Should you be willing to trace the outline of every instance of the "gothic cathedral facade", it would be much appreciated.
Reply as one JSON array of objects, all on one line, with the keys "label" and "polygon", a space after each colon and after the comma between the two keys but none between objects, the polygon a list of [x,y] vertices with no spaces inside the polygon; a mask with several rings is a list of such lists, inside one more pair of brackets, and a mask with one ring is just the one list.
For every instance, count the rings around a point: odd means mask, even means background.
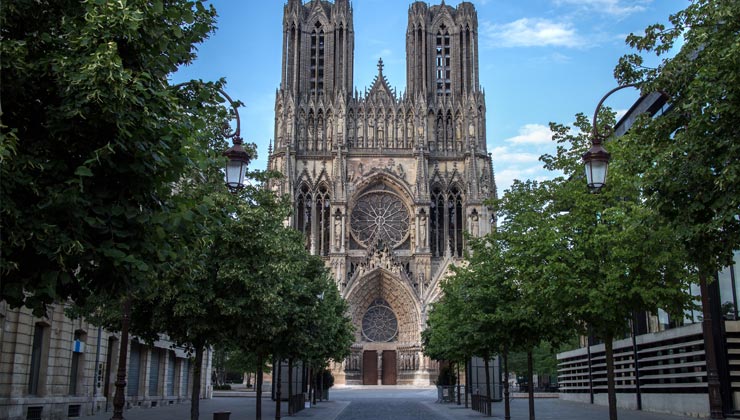
[{"label": "gothic cathedral facade", "polygon": [[450,265],[461,261],[466,248],[465,232],[477,237],[489,233],[494,218],[484,201],[497,194],[492,163],[486,144],[485,98],[478,80],[478,18],[473,4],[464,1],[456,7],[415,2],[409,7],[406,37],[407,82],[404,94],[389,86],[380,59],[377,74],[370,89],[360,93],[353,87],[354,30],[351,0],[289,0],[284,7],[281,83],[276,95],[274,151],[271,147],[268,168],[284,175],[270,187],[292,198],[294,210],[289,223],[305,234],[306,248],[324,258],[349,306],[357,337],[350,357],[333,368],[337,384],[429,384],[437,377],[437,366],[421,354],[421,332],[425,326],[427,309],[440,297],[439,285]]}]

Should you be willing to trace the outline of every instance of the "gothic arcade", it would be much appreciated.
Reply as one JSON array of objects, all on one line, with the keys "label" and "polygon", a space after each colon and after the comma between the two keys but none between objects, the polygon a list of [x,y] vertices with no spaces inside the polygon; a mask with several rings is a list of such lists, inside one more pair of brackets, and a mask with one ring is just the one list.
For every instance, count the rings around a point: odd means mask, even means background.
[{"label": "gothic arcade", "polygon": [[286,175],[271,188],[291,196],[296,209],[289,223],[305,234],[307,249],[324,257],[349,305],[357,331],[351,357],[334,367],[337,384],[428,384],[436,378],[436,365],[421,355],[420,338],[428,308],[439,296],[439,283],[451,265],[460,260],[466,247],[464,231],[476,237],[490,232],[492,216],[483,201],[496,193],[492,164],[486,148],[484,95],[478,83],[478,18],[472,3],[463,2],[455,8],[444,4],[432,6],[417,1],[409,7],[407,34],[407,90],[401,94],[387,84],[381,59],[371,88],[360,94],[353,87],[353,61],[354,47],[353,8],[348,0],[313,0],[305,4],[300,0],[289,0],[284,8],[282,73],[275,106],[275,147],[270,150],[269,167]]}]

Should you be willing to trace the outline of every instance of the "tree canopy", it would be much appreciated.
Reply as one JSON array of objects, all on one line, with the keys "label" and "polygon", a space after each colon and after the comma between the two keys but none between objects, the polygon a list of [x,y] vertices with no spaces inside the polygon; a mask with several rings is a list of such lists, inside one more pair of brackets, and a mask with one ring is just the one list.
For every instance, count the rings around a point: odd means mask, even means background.
[{"label": "tree canopy", "polygon": [[[626,41],[636,51],[621,58],[615,70],[615,76],[620,83],[638,83],[644,93],[662,92],[668,96],[670,109],[658,118],[641,120],[630,130],[632,134],[619,141],[629,143],[633,171],[640,174],[647,204],[662,214],[681,237],[688,252],[688,259],[707,277],[731,263],[732,252],[740,248],[740,141],[740,129],[737,123],[740,118],[740,47],[737,41],[740,30],[740,3],[733,1],[693,0],[687,8],[669,17],[670,25],[656,24],[647,27],[643,34],[631,34]],[[656,67],[645,66],[653,53],[660,61]]]},{"label": "tree canopy", "polygon": [[179,254],[166,232],[171,214],[165,204],[173,192],[172,185],[182,178],[195,150],[193,137],[202,117],[184,105],[166,79],[178,66],[192,62],[196,46],[214,30],[215,10],[200,1],[175,0],[166,2],[138,0],[125,2],[22,0],[2,3],[0,7],[2,110],[0,129],[0,177],[2,248],[0,297],[15,307],[24,305],[41,314],[46,304],[70,298],[78,303],[93,295],[121,296],[131,285],[152,280],[161,266]]}]

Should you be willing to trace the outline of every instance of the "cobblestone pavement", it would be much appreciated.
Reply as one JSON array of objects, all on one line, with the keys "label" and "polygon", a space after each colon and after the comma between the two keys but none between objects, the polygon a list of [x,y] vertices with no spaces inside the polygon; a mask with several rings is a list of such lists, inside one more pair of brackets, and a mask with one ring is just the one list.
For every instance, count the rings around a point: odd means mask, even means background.
[{"label": "cobblestone pavement", "polygon": [[[331,401],[321,402],[315,406],[298,413],[295,417],[309,417],[319,420],[459,420],[482,419],[487,417],[461,405],[436,403],[436,389],[429,387],[425,388],[396,386],[368,386],[364,387],[334,387],[330,392]],[[607,407],[549,399],[536,399],[536,420],[608,420]],[[230,420],[254,420],[256,398],[242,395],[231,397],[218,397],[200,402],[200,419],[211,420],[215,411],[231,411]],[[190,404],[181,404],[154,408],[137,408],[126,411],[124,417],[128,420],[189,420]],[[628,410],[619,410],[619,420],[690,420],[685,417]],[[511,400],[512,420],[528,420],[528,402],[524,397]],[[263,420],[275,419],[275,403],[267,397],[263,399]],[[493,403],[493,419],[503,420],[503,402]],[[112,415],[111,411],[81,418],[85,420],[108,420]],[[283,417],[287,417],[287,405],[282,404]]]}]

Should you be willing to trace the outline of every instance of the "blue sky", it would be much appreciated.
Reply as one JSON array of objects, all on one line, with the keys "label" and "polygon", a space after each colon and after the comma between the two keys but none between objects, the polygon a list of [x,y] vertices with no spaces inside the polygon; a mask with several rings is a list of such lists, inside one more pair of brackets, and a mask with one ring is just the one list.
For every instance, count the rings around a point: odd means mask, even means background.
[{"label": "blue sky", "polygon": [[[555,151],[547,128],[550,121],[570,124],[579,111],[591,116],[600,98],[616,84],[612,73],[619,57],[631,51],[624,41],[629,32],[642,33],[645,27],[653,23],[666,23],[668,15],[688,6],[688,0],[473,0],[479,19],[480,82],[486,93],[488,149],[492,154],[499,195],[510,185],[513,179],[543,179],[551,176],[537,160],[541,154]],[[246,104],[240,110],[243,138],[258,145],[259,157],[252,165],[257,169],[265,169],[268,144],[273,135],[275,92],[279,84],[281,56],[283,0],[212,0],[219,14],[217,31],[199,47],[198,58],[192,65],[183,68],[173,76],[173,82],[195,79],[211,80],[226,77],[228,94]],[[377,59],[382,57],[385,64],[384,72],[392,86],[402,93],[405,87],[405,36],[408,6],[413,2],[404,0],[353,0],[355,37],[354,82],[358,91],[370,86],[377,71]],[[638,96],[637,91],[626,90],[614,95],[606,103],[617,111],[625,111]],[[453,0],[445,2],[455,7],[461,1]]]}]

